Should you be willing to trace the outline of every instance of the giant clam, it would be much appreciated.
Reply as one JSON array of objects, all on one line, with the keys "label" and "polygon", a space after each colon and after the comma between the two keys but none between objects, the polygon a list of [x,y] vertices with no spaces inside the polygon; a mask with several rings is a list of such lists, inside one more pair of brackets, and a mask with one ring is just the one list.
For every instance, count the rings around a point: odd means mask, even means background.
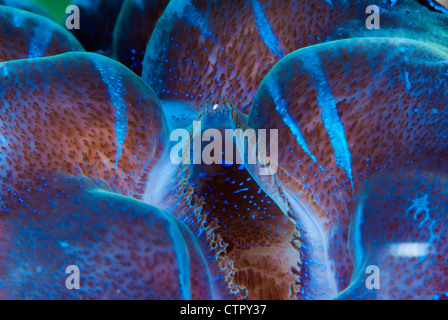
[{"label": "giant clam", "polygon": [[[0,0],[0,174],[1,180],[0,297],[19,299],[119,299],[439,299],[448,297],[446,282],[447,135],[446,114],[448,70],[447,4],[443,1],[383,0],[376,3],[381,16],[380,29],[368,27],[370,1],[321,0],[299,1],[233,0],[217,1],[155,0],[71,1],[81,9],[81,29],[68,31],[53,21],[48,13],[31,1],[23,2]],[[85,283],[77,292],[66,289],[63,271],[72,264],[82,269]],[[172,161],[175,146],[182,145],[181,160],[206,152],[217,161]],[[230,152],[221,137],[238,129],[248,134],[247,142],[232,138]],[[369,285],[368,269],[381,271],[381,284]],[[187,139],[179,144],[172,134],[181,129]],[[256,163],[225,161],[239,157],[246,160],[255,155]],[[273,129],[279,131],[278,138],[259,134]],[[269,163],[271,174],[259,173]]]}]

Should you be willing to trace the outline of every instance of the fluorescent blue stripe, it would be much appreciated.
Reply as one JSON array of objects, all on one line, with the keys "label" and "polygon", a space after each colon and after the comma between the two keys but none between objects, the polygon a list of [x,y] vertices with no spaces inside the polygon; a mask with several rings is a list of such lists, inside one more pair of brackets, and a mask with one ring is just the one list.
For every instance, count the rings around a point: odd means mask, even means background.
[{"label": "fluorescent blue stripe", "polygon": [[[13,14],[13,18],[12,23],[15,28],[20,28],[28,17],[25,11],[20,11],[16,10],[18,11],[11,13]],[[4,4],[8,5],[7,3]]]},{"label": "fluorescent blue stripe", "polygon": [[0,63],[0,72],[2,76],[6,78],[7,77],[9,76],[9,72],[8,67],[4,64]]},{"label": "fluorescent blue stripe", "polygon": [[412,87],[412,86],[409,79],[409,72],[407,71],[405,71],[405,79],[406,87],[408,91],[411,91]]},{"label": "fluorescent blue stripe", "polygon": [[200,11],[193,5],[189,5],[185,7],[184,12],[184,16],[188,24],[199,28],[204,36],[211,38],[213,38],[213,36],[209,28],[209,24],[207,20],[203,17]]},{"label": "fluorescent blue stripe", "polygon": [[312,52],[303,51],[302,60],[306,68],[310,73],[313,78],[318,91],[317,99],[318,105],[322,110],[321,114],[324,125],[329,135],[332,146],[335,152],[336,160],[336,164],[340,167],[344,169],[353,187],[353,180],[351,158],[349,147],[345,134],[344,127],[340,120],[335,100],[325,76],[320,59]]},{"label": "fluorescent blue stripe", "polygon": [[49,45],[53,35],[54,30],[49,28],[47,25],[39,24],[34,30],[34,34],[30,46],[28,53],[28,58],[36,58],[43,57]]},{"label": "fluorescent blue stripe", "polygon": [[281,58],[284,57],[284,53],[280,46],[280,42],[278,38],[277,38],[272,30],[270,25],[264,13],[260,3],[258,0],[252,0],[253,13],[255,18],[255,22],[258,29],[261,37],[266,46],[270,49],[273,54]]},{"label": "fluorescent blue stripe", "polygon": [[316,162],[316,157],[312,154],[306,141],[300,129],[297,125],[292,117],[288,112],[287,107],[287,102],[282,98],[276,82],[272,78],[270,81],[265,83],[268,88],[272,99],[273,99],[276,109],[276,110],[281,117],[286,126],[287,126],[295,137],[297,142],[306,153],[311,157],[314,162]]},{"label": "fluorescent blue stripe", "polygon": [[124,143],[128,134],[127,126],[128,122],[126,115],[127,107],[123,98],[126,94],[126,88],[122,84],[122,78],[116,71],[113,64],[107,63],[103,63],[102,59],[97,59],[95,64],[98,70],[101,74],[102,81],[106,85],[108,94],[115,110],[115,127],[118,149],[116,159],[116,165],[118,165],[118,161],[122,154],[123,148],[122,146]]}]

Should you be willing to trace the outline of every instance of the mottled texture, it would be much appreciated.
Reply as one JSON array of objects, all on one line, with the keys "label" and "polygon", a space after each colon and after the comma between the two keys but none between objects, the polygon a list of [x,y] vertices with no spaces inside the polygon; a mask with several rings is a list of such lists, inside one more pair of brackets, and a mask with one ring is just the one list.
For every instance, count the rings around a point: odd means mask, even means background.
[{"label": "mottled texture", "polygon": [[[161,97],[195,102],[199,107],[203,102],[211,104],[224,97],[232,99],[238,108],[248,111],[259,84],[275,63],[288,53],[301,47],[325,41],[333,31],[335,25],[356,14],[354,9],[340,3],[334,9],[326,1],[309,1],[300,4],[295,1],[251,1],[227,0],[218,2],[198,1],[171,1],[159,20],[147,46],[144,64],[143,77],[156,91]],[[326,16],[324,20],[318,16]]]},{"label": "mottled texture", "polygon": [[[381,30],[368,30],[365,25],[368,15],[365,11],[371,3],[367,1],[329,1],[319,0],[301,1],[228,0],[224,1],[171,1],[157,23],[147,44],[142,78],[149,83],[161,98],[193,102],[198,107],[204,103],[213,104],[224,97],[233,100],[238,109],[248,112],[259,85],[271,68],[285,55],[301,48],[333,40],[358,37],[386,36],[403,37],[439,43],[447,43],[446,18],[413,1],[404,1],[393,4],[389,1],[380,1],[381,23]],[[148,37],[141,37],[139,41],[144,43]]]},{"label": "mottled texture", "polygon": [[48,58],[13,61],[0,64],[1,119],[0,134],[2,138],[0,161],[0,171],[3,182],[1,187],[3,200],[7,207],[16,205],[30,193],[37,192],[36,185],[28,191],[27,183],[33,179],[49,178],[60,173],[67,174],[82,174],[88,177],[104,180],[113,190],[131,197],[140,198],[146,186],[148,175],[163,150],[167,131],[166,123],[157,98],[149,87],[131,71],[113,60],[91,53],[70,53]]},{"label": "mottled texture", "polygon": [[[279,170],[274,177],[260,176],[257,180],[268,193],[295,222],[301,233],[300,239],[304,261],[302,268],[302,296],[315,298],[332,297],[348,285],[352,271],[352,264],[347,245],[348,227],[355,209],[354,199],[359,196],[360,189],[371,176],[388,178],[395,170],[414,172],[436,171],[443,173],[447,172],[446,160],[448,153],[446,142],[448,130],[444,123],[446,116],[448,56],[444,52],[424,43],[403,39],[375,39],[343,40],[299,50],[283,59],[269,74],[261,86],[249,116],[248,126],[255,129],[278,128],[283,134],[279,142]],[[394,211],[396,207],[392,206],[383,209]],[[257,174],[257,170],[253,167],[250,172]],[[304,147],[304,140],[309,148],[308,152]]]},{"label": "mottled texture", "polygon": [[[40,213],[31,213],[19,214],[15,212],[3,214],[0,223],[0,298],[8,299],[211,299],[211,295],[208,271],[196,240],[189,230],[180,222],[167,213],[136,200],[109,192],[96,186],[88,179],[61,178],[57,177],[47,181],[40,192],[33,192],[27,198]],[[66,267],[76,265],[80,272],[80,289],[70,291],[66,286],[66,280],[70,274],[66,274]]]},{"label": "mottled texture", "polygon": [[[369,29],[366,24],[370,1],[322,0],[225,0],[221,1],[181,0],[136,0],[96,1],[75,0],[81,9],[81,31],[73,30],[88,50],[111,56],[131,68],[94,53],[60,53],[84,50],[71,34],[42,16],[0,5],[0,209],[0,298],[168,299],[445,299],[448,295],[446,262],[447,144],[448,19],[445,1],[378,0],[381,29]],[[190,127],[195,119],[202,122],[202,131],[214,129],[213,142],[228,128],[279,129],[278,156],[269,159],[278,170],[272,176],[260,175],[261,165],[215,164],[174,164],[169,153],[176,141],[168,141],[170,129],[185,128],[196,138]],[[81,267],[81,291],[65,289],[65,267],[73,263]],[[367,267],[379,266],[381,290],[366,288]],[[199,150],[210,150],[210,144],[202,142]],[[214,150],[217,157],[231,155]]]},{"label": "mottled texture", "polygon": [[80,44],[68,31],[49,19],[42,16],[19,9],[4,6],[0,6],[0,62],[30,58],[34,58],[55,55],[70,51],[85,51]]},{"label": "mottled texture", "polygon": [[[441,175],[430,171],[393,172],[388,176],[376,176],[366,182],[355,202],[356,213],[352,219],[350,240],[356,267],[349,287],[337,297],[341,299],[448,299],[448,269],[446,264],[448,231],[447,218],[448,191],[446,170]],[[366,290],[366,270],[369,265],[379,266],[379,290]]]},{"label": "mottled texture", "polygon": [[[69,53],[53,57],[0,63],[2,108],[0,134],[1,139],[0,170],[2,180],[0,202],[3,211],[1,222],[0,294],[2,298],[15,299],[203,299],[212,299],[208,269],[197,241],[183,224],[167,213],[132,198],[140,198],[147,185],[150,173],[163,151],[167,132],[166,123],[157,98],[149,87],[131,71],[113,60],[92,53]],[[71,291],[65,288],[65,267],[76,264],[81,270],[81,290]],[[71,175],[85,177],[80,179]]]}]

